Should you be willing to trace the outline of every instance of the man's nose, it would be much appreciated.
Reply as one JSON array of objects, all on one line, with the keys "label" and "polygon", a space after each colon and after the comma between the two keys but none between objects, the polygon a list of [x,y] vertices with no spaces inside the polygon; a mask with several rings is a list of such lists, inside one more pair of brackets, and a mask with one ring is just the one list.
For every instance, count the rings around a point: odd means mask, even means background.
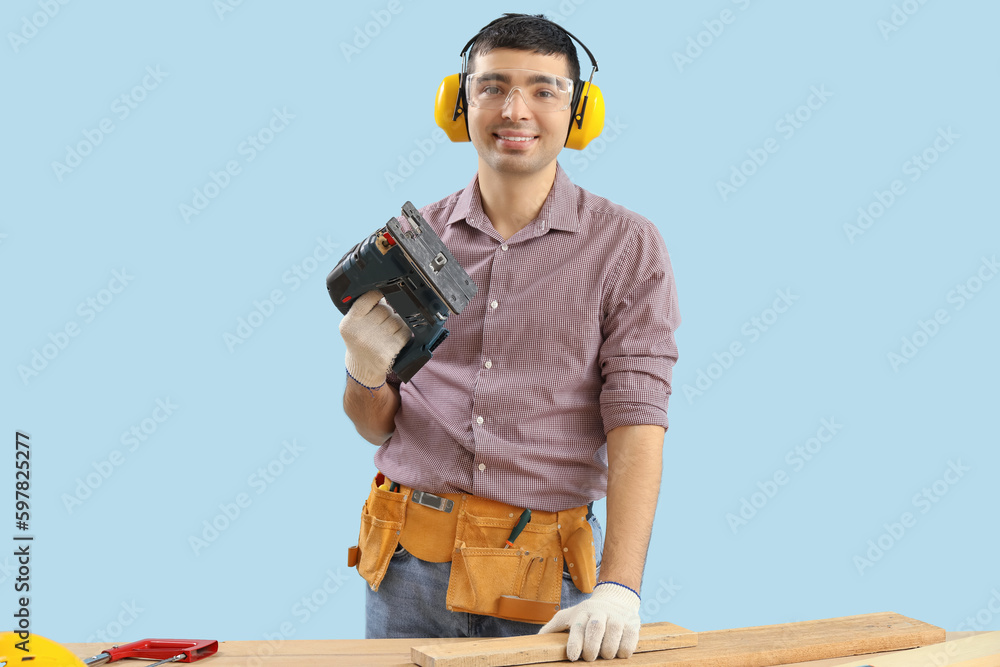
[{"label": "man's nose", "polygon": [[[520,87],[515,86],[508,94],[503,107],[503,117],[508,118],[513,120],[526,118],[530,117],[531,113],[523,92]],[[513,94],[517,92],[517,97]]]}]

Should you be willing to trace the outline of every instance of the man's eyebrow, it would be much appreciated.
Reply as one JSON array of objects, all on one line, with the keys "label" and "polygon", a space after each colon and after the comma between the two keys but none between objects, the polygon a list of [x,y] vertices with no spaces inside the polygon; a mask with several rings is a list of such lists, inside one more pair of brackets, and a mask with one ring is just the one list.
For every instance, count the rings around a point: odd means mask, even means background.
[{"label": "man's eyebrow", "polygon": [[[478,78],[483,81],[499,81],[508,84],[511,82],[510,76],[504,72],[492,71],[488,71],[478,75]],[[554,75],[538,73],[532,76],[527,83],[532,84],[539,83],[555,85],[558,77]]]},{"label": "man's eyebrow", "polygon": [[557,77],[555,75],[535,74],[530,81],[530,83],[545,83],[555,85],[557,81]]},{"label": "man's eyebrow", "polygon": [[504,83],[510,83],[510,77],[506,74],[498,72],[487,72],[480,74],[478,78],[482,80],[489,81],[500,81]]}]

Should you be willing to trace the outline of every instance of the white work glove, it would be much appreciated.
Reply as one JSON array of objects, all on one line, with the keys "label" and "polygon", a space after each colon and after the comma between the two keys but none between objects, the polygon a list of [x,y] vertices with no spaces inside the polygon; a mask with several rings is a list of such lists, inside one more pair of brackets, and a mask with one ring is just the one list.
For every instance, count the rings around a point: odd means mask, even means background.
[{"label": "white work glove", "polygon": [[641,621],[639,616],[640,600],[639,596],[626,587],[613,583],[596,586],[590,598],[576,605],[560,611],[544,626],[539,630],[539,634],[558,632],[570,629],[566,650],[568,659],[574,661],[581,657],[586,661],[594,661],[598,655],[605,659],[630,657],[637,646]]},{"label": "white work glove", "polygon": [[383,301],[381,292],[372,290],[357,298],[339,325],[339,329],[346,345],[345,365],[348,373],[355,381],[369,389],[376,389],[385,383],[387,373],[400,350],[412,337],[404,320]]}]

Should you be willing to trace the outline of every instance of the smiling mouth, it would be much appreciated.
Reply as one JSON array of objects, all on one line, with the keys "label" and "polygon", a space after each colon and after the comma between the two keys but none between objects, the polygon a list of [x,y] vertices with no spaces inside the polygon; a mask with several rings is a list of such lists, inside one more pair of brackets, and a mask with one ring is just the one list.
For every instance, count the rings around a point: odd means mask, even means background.
[{"label": "smiling mouth", "polygon": [[493,135],[500,144],[512,148],[518,148],[522,146],[526,147],[535,141],[539,137],[535,135],[529,136],[503,135],[495,133]]}]

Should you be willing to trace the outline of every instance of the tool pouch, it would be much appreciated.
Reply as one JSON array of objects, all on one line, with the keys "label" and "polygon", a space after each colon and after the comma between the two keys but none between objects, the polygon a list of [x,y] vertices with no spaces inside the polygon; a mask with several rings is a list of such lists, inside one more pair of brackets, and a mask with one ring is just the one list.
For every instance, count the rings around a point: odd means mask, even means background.
[{"label": "tool pouch", "polygon": [[[558,513],[535,513],[516,541],[516,548],[504,549],[496,546],[504,543],[519,518],[519,512],[511,512],[498,516],[485,516],[476,512],[485,508],[481,499],[466,496],[458,522],[446,603],[449,609],[532,623],[546,623],[560,609],[563,563],[563,533],[574,534],[584,530],[589,534],[590,528],[582,518],[585,507]],[[574,562],[574,569],[583,566]],[[592,539],[589,543],[593,555]]]},{"label": "tool pouch", "polygon": [[566,570],[577,588],[584,593],[592,593],[596,582],[596,553],[592,525],[584,519],[583,525],[574,531],[565,543]]},{"label": "tool pouch", "polygon": [[596,560],[591,526],[586,520],[586,506],[559,512],[534,512],[511,549],[502,548],[521,515],[521,508],[469,495],[445,495],[454,504],[450,512],[443,512],[412,502],[413,490],[403,485],[396,493],[380,487],[386,479],[379,472],[363,508],[358,546],[349,549],[348,566],[355,566],[374,592],[378,590],[397,545],[401,545],[416,558],[431,562],[452,562],[446,601],[448,610],[488,615],[518,621],[541,624],[547,622],[560,608],[564,567],[579,590],[590,594],[596,582]]},{"label": "tool pouch", "polygon": [[358,545],[349,551],[349,566],[356,565],[359,573],[368,583],[373,591],[377,591],[388,567],[389,562],[397,546],[401,529],[405,520],[407,495],[388,491],[379,488],[381,473],[373,480],[371,492],[363,507]]}]

